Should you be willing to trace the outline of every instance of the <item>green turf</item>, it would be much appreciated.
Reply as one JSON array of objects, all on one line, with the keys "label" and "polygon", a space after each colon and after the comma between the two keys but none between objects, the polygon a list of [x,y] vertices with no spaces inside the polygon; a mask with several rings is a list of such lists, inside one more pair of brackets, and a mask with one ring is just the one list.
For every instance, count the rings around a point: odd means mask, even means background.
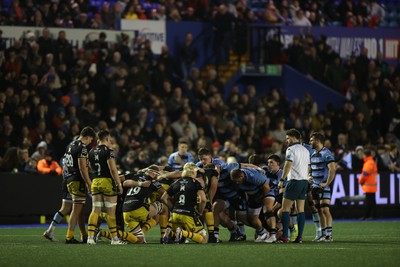
[{"label": "green turf", "polygon": [[[146,236],[148,244],[119,246],[112,246],[107,242],[99,242],[96,246],[80,245],[67,245],[62,242],[66,230],[64,226],[56,229],[56,237],[61,241],[57,242],[46,241],[41,235],[46,228],[31,228],[9,229],[0,228],[0,267],[23,266],[66,266],[70,267],[81,266],[129,266],[133,267],[140,266],[242,266],[246,267],[259,266],[289,266],[293,267],[302,266],[312,267],[349,266],[353,267],[362,266],[374,266],[387,267],[400,265],[400,222],[335,222],[334,227],[334,243],[314,243],[310,241],[314,234],[313,224],[307,222],[303,244],[262,244],[249,240],[244,242],[200,245],[196,244],[166,245],[159,244],[159,232],[158,227],[149,232]],[[224,229],[221,234],[224,240],[228,240],[228,232]],[[247,228],[248,237],[254,235],[254,230]]]}]

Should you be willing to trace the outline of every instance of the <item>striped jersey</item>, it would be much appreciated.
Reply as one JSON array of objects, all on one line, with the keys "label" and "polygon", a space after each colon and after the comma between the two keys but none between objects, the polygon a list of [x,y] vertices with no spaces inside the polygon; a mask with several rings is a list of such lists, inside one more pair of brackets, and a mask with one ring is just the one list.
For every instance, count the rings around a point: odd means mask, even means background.
[{"label": "striped jersey", "polygon": [[312,155],[310,160],[311,162],[311,175],[313,179],[315,184],[319,184],[327,181],[329,173],[329,169],[327,165],[332,162],[334,162],[334,157],[331,152],[330,150],[325,147],[324,147],[319,151],[314,151]]}]

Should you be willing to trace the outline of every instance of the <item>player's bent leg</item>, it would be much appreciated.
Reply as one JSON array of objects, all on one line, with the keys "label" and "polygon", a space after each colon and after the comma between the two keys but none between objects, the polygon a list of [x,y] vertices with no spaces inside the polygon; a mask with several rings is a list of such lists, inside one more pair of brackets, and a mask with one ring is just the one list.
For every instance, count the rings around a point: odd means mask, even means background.
[{"label": "player's bent leg", "polygon": [[143,243],[143,238],[140,239],[133,234],[132,233],[119,230],[118,229],[118,233],[119,235],[122,239],[127,241],[132,244]]},{"label": "player's bent leg", "polygon": [[160,234],[161,236],[160,242],[163,243],[163,238],[166,232],[168,221],[168,209],[166,205],[165,206],[164,204],[163,209],[159,217]]},{"label": "player's bent leg", "polygon": [[141,228],[144,233],[148,232],[149,230],[157,225],[157,221],[152,218],[151,218],[145,222],[141,223]]},{"label": "player's bent leg", "polygon": [[207,239],[206,232],[204,229],[199,232],[196,233],[184,230],[181,230],[182,234],[183,237],[188,238],[194,241],[194,242],[202,244],[207,243]]}]

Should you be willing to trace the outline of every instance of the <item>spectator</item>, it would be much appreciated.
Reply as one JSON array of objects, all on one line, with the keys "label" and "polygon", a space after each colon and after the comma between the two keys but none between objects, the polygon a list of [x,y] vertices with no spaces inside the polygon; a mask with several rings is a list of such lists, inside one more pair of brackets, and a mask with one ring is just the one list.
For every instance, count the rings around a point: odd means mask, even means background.
[{"label": "spectator", "polygon": [[232,31],[234,22],[234,18],[232,14],[228,12],[226,7],[223,3],[218,7],[218,11],[214,18],[212,22],[214,33],[214,49],[216,57],[216,65],[218,66],[224,64],[228,61],[228,56],[230,45],[230,40],[232,36]]},{"label": "spectator", "polygon": [[312,25],[310,21],[308,19],[304,14],[303,9],[302,11],[301,9],[296,12],[296,16],[293,19],[293,25],[296,26],[302,26],[311,27]]},{"label": "spectator", "polygon": [[45,141],[41,141],[37,146],[36,150],[31,156],[31,158],[35,159],[38,163],[38,161],[45,158],[45,156],[47,149],[47,143]]},{"label": "spectator", "polygon": [[60,166],[57,162],[58,161],[53,160],[52,152],[50,151],[46,151],[45,156],[45,157],[37,162],[37,169],[39,173],[44,174],[56,175],[61,176],[62,172],[62,168]]},{"label": "spectator", "polygon": [[187,79],[192,69],[195,65],[198,58],[198,51],[196,46],[193,42],[193,37],[192,33],[188,32],[185,36],[185,40],[180,49],[180,60],[182,68],[183,78]]},{"label": "spectator", "polygon": [[365,209],[365,216],[361,219],[366,220],[372,220],[376,218],[376,202],[377,182],[376,178],[378,174],[377,166],[375,162],[372,157],[371,150],[367,149],[363,151],[363,156],[364,162],[362,170],[358,183],[362,186],[362,191],[366,194]]}]

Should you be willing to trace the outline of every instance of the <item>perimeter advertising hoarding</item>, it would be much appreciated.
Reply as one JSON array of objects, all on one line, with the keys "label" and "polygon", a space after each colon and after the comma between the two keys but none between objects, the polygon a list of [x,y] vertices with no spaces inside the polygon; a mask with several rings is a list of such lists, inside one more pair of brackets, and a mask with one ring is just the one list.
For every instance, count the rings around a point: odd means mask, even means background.
[{"label": "perimeter advertising hoarding", "polygon": [[[23,221],[24,217],[45,215],[52,216],[60,208],[61,202],[61,184],[62,178],[57,176],[41,175],[32,175],[21,173],[14,174],[8,173],[0,173],[0,180],[4,182],[0,189],[0,220],[0,224],[10,220],[10,218],[17,217]],[[358,211],[363,203],[359,202],[341,202],[339,199],[345,196],[353,196],[362,194],[361,188],[358,185],[357,180],[359,174],[348,172],[342,172],[336,174],[335,180],[332,184],[332,210],[337,214],[342,214],[348,211]],[[400,173],[390,173],[386,172],[379,175],[378,191],[376,197],[379,210],[390,210],[387,216],[400,216]],[[86,214],[90,213],[91,200],[89,197],[85,208]],[[343,216],[351,217],[358,216],[356,212],[352,212]],[[380,216],[386,216],[382,211]]]}]

